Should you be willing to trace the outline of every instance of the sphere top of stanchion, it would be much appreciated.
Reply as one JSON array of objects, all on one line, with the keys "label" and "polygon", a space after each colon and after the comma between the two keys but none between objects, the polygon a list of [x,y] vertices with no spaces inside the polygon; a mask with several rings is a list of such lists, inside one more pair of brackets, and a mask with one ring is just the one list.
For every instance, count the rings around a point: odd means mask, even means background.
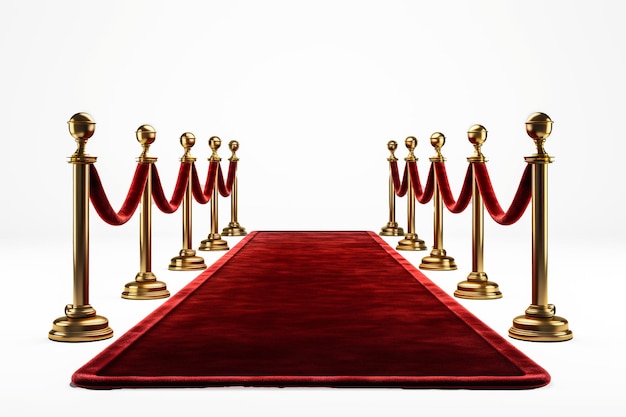
[{"label": "sphere top of stanchion", "polygon": [[547,114],[539,112],[537,112],[530,115],[526,122],[526,130],[528,135],[534,140],[544,141],[551,133],[553,122]]},{"label": "sphere top of stanchion", "polygon": [[467,133],[469,142],[474,145],[482,145],[487,139],[487,130],[483,126],[479,124],[471,125]]},{"label": "sphere top of stanchion", "polygon": [[73,115],[67,123],[68,123],[69,132],[74,139],[80,141],[89,139],[93,135],[95,131],[95,122],[91,115],[85,112],[81,112]]},{"label": "sphere top of stanchion", "polygon": [[235,152],[239,149],[239,142],[236,140],[231,140],[228,145],[230,150],[234,153]]},{"label": "sphere top of stanchion", "polygon": [[138,142],[142,145],[150,145],[155,142],[156,136],[156,130],[151,125],[145,124],[139,127],[136,132],[136,137]]},{"label": "sphere top of stanchion", "polygon": [[417,146],[417,140],[416,138],[412,136],[408,136],[405,140],[405,145],[409,151],[414,151]]},{"label": "sphere top of stanchion", "polygon": [[213,150],[218,150],[221,145],[221,140],[220,138],[216,136],[213,136],[209,138],[209,147]]},{"label": "sphere top of stanchion", "polygon": [[439,132],[436,132],[431,135],[430,140],[431,145],[435,148],[440,148],[444,146],[445,142],[445,135]]},{"label": "sphere top of stanchion", "polygon": [[398,146],[397,142],[393,140],[389,140],[387,144],[387,149],[392,153],[396,151]]},{"label": "sphere top of stanchion", "polygon": [[190,132],[186,132],[181,135],[180,140],[181,145],[186,149],[194,146],[196,141],[196,138],[194,134]]}]

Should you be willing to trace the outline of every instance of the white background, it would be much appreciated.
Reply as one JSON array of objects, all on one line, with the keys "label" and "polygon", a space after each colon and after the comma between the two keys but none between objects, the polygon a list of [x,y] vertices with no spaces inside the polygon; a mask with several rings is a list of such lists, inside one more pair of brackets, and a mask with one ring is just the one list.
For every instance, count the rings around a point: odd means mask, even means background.
[{"label": "white background", "polygon": [[[4,281],[0,408],[4,415],[84,413],[90,415],[130,414],[171,415],[186,411],[218,415],[502,415],[588,413],[614,415],[626,405],[622,396],[624,371],[621,297],[624,222],[619,207],[624,199],[621,136],[626,67],[622,5],[617,1],[399,1],[224,1],[11,1],[0,4],[0,136],[2,140],[1,187],[2,197],[0,278]],[[404,137],[416,135],[422,176],[434,151],[427,140],[435,130],[446,134],[445,156],[453,192],[458,193],[472,149],[466,138],[467,127],[479,122],[490,132],[483,148],[498,198],[508,207],[524,167],[523,157],[536,151],[523,123],[535,110],[547,113],[556,122],[545,149],[557,158],[550,168],[550,300],[570,323],[575,339],[561,344],[510,341],[552,373],[552,384],[539,390],[506,392],[318,389],[125,390],[98,392],[69,387],[72,373],[163,301],[132,302],[119,297],[125,283],[133,280],[138,267],[138,215],[121,228],[105,225],[94,212],[91,219],[91,304],[110,320],[116,336],[108,341],[73,344],[51,342],[46,338],[52,322],[72,300],[71,203],[71,167],[66,161],[76,148],[65,123],[77,112],[90,112],[98,126],[88,145],[112,204],[118,208],[126,194],[140,149],[134,131],[146,122],[159,132],[152,148],[167,193],[171,192],[182,150],[178,137],[188,130],[199,138],[193,150],[201,176],[205,174],[209,136],[217,135],[224,141],[219,153],[226,162],[228,140],[239,140],[239,221],[249,230],[379,230],[387,221],[387,140],[399,141],[398,157],[405,157]],[[513,317],[522,313],[530,302],[530,212],[517,223],[507,228],[486,222],[486,270],[506,296],[499,301],[459,301],[505,337]],[[181,247],[181,214],[163,215],[155,210],[153,222],[153,271],[174,293],[197,274],[166,271],[169,260]],[[450,294],[471,269],[470,212],[445,217],[445,246],[460,266],[458,271],[426,274]],[[417,206],[418,234],[432,246],[432,206]],[[199,242],[209,231],[208,207],[195,205],[194,238]],[[220,230],[229,220],[228,200],[220,200]],[[405,201],[398,200],[398,221],[406,222]],[[424,253],[403,253],[417,265]],[[203,253],[210,263],[221,254]]]}]

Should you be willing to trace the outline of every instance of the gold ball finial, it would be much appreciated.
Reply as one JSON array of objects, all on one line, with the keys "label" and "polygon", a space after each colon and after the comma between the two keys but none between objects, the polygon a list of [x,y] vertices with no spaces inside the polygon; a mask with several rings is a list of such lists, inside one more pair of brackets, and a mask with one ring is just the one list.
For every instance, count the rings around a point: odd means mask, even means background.
[{"label": "gold ball finial", "polygon": [[416,138],[412,136],[408,136],[405,140],[405,145],[409,151],[409,155],[404,159],[407,161],[417,161],[417,159],[414,154],[414,150],[415,150],[417,146],[417,142],[418,142]]},{"label": "gold ball finial", "polygon": [[221,140],[220,138],[216,136],[212,136],[208,141],[210,149],[212,150],[212,154],[209,160],[210,161],[221,161],[221,158],[218,156],[217,151],[221,145]]},{"label": "gold ball finial", "polygon": [[479,124],[473,124],[468,130],[467,134],[469,142],[474,146],[474,153],[472,157],[468,158],[468,161],[473,162],[486,162],[487,160],[482,153],[481,148],[484,143],[487,139],[487,132],[486,128]]},{"label": "gold ball finial", "polygon": [[230,155],[229,161],[238,161],[239,159],[236,155],[236,153],[239,148],[239,142],[236,140],[231,140],[228,145],[231,152],[231,157]]},{"label": "gold ball finial", "polygon": [[137,141],[142,145],[150,145],[155,142],[156,136],[156,131],[151,125],[145,124],[137,128],[136,135]]},{"label": "gold ball finial", "polygon": [[431,145],[434,147],[437,154],[434,158],[431,158],[431,160],[436,160],[440,161],[444,160],[443,156],[441,153],[441,148],[444,146],[445,142],[445,137],[442,133],[438,132],[436,132],[431,135],[430,140]]},{"label": "gold ball finial", "polygon": [[528,135],[534,140],[539,140],[543,141],[551,134],[553,122],[547,114],[539,112],[535,112],[529,117],[526,122],[526,130]]},{"label": "gold ball finial", "polygon": [[544,144],[547,137],[551,134],[553,122],[547,114],[539,112],[535,112],[529,116],[525,124],[527,133],[534,141],[536,145],[538,155],[547,157],[547,153],[544,148]]},{"label": "gold ball finial", "polygon": [[395,151],[397,150],[398,144],[395,140],[389,140],[387,144],[387,149],[389,150],[390,154],[388,161],[393,162],[398,160],[398,159],[395,155]]},{"label": "gold ball finial", "polygon": [[189,132],[186,132],[181,135],[180,140],[181,145],[186,149],[188,149],[194,146],[196,141],[196,138],[194,134]]},{"label": "gold ball finial", "polygon": [[192,157],[190,153],[191,149],[195,144],[196,138],[194,134],[189,132],[186,132],[181,135],[180,139],[180,143],[185,150],[184,154],[181,158],[181,162],[194,162],[195,158]]},{"label": "gold ball finial", "polygon": [[73,115],[68,122],[67,121],[70,134],[77,141],[87,141],[94,133],[96,124],[92,116],[87,113],[81,112]]},{"label": "gold ball finial", "polygon": [[467,133],[469,142],[474,145],[482,145],[487,139],[487,130],[483,126],[479,124],[475,124],[469,128]]}]

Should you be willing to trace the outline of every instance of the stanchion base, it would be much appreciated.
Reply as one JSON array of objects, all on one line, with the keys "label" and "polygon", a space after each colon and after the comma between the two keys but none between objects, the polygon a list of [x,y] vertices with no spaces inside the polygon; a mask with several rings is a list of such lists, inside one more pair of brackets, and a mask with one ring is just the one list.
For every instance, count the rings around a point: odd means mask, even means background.
[{"label": "stanchion base", "polygon": [[509,330],[509,336],[515,339],[524,340],[531,342],[562,342],[572,339],[574,336],[570,330],[567,321],[562,317],[555,316],[556,309],[553,304],[543,305],[537,305],[531,304],[526,310],[525,315],[513,318],[513,325]]},{"label": "stanchion base", "polygon": [[168,269],[174,271],[184,271],[203,270],[207,268],[207,266],[203,258],[196,255],[196,251],[191,249],[182,249],[179,255],[171,259]]},{"label": "stanchion base", "polygon": [[219,234],[212,234],[206,239],[202,241],[200,247],[199,245],[199,250],[208,251],[229,250],[228,243],[224,240],[223,240]]},{"label": "stanchion base", "polygon": [[433,249],[430,255],[423,258],[421,263],[419,266],[420,269],[431,270],[438,270],[443,271],[456,270],[457,266],[453,257],[447,256],[445,250],[441,249]]},{"label": "stanchion base", "polygon": [[393,222],[388,222],[386,226],[382,227],[380,232],[379,235],[384,236],[402,236],[404,235],[404,231],[402,227],[399,227],[397,223]]},{"label": "stanchion base", "polygon": [[516,317],[513,321],[513,325],[508,332],[509,336],[513,338],[526,341],[555,342],[571,340],[574,334],[569,330],[568,321],[561,317],[556,316],[548,317],[534,317],[527,314],[525,315]]},{"label": "stanchion base", "polygon": [[488,281],[486,272],[471,272],[468,276],[467,280],[458,283],[457,288],[454,293],[454,296],[458,298],[482,300],[495,299],[502,298],[502,293],[500,292],[498,284],[494,282]]},{"label": "stanchion base", "polygon": [[[53,322],[53,326],[48,335],[49,340],[61,342],[85,342],[103,340],[113,337],[113,331],[109,326],[109,322],[105,317],[97,315],[91,306],[80,306],[87,308],[81,313],[71,305],[66,306],[66,307],[66,316],[58,318]],[[83,314],[87,309],[89,313]]]},{"label": "stanchion base", "polygon": [[222,235],[225,236],[243,236],[247,235],[247,232],[245,228],[239,225],[239,223],[234,222],[230,222],[228,226],[223,229]]},{"label": "stanchion base", "polygon": [[152,272],[138,272],[135,282],[130,282],[125,285],[125,289],[122,293],[121,298],[135,300],[145,300],[166,298],[171,295],[164,282],[158,281]]},{"label": "stanchion base", "polygon": [[426,250],[427,248],[424,241],[420,239],[418,239],[416,235],[410,236],[406,234],[405,239],[400,240],[397,245],[396,250],[406,250],[417,251]]}]

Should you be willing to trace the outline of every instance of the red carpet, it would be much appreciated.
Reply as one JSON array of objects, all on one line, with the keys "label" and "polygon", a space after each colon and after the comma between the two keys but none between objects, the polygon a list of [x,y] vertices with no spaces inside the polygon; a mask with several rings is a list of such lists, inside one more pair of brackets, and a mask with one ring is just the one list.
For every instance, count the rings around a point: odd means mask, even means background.
[{"label": "red carpet", "polygon": [[227,253],[220,260],[75,373],[72,378],[73,385],[88,388],[248,386],[403,387],[416,388],[523,389],[540,387],[550,383],[549,374],[442,291],[373,232],[253,232]]}]

